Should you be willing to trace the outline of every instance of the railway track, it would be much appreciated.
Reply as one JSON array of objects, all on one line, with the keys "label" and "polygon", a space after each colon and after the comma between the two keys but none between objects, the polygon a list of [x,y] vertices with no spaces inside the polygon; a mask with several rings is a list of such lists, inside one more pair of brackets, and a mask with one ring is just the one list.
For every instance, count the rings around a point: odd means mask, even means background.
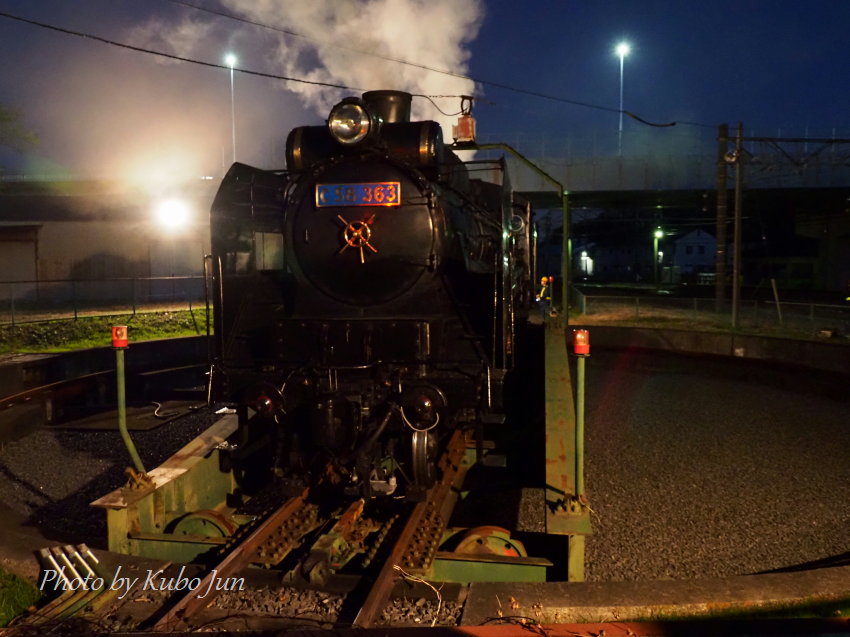
[{"label": "railway track", "polygon": [[[598,629],[602,629],[603,627],[607,634],[617,634],[616,631],[617,628],[622,628],[626,626],[636,634],[642,634],[640,628],[636,625],[631,624],[627,625],[623,624],[620,624],[611,626],[605,625],[597,625],[592,627],[587,626],[582,630],[577,627],[572,629],[574,633],[581,634],[598,634]],[[233,614],[233,606],[222,605],[217,608],[212,609],[208,609],[209,615],[206,616],[208,617],[210,616],[217,611],[219,615],[226,614]],[[105,608],[107,601],[115,601],[114,600],[115,595],[113,592],[112,596],[112,600],[107,599],[109,596],[105,594],[101,594],[100,599],[102,600],[92,605],[101,608]],[[817,628],[800,627],[798,634],[808,634],[808,630],[814,631],[811,633],[816,635]],[[550,634],[558,634],[556,628],[547,624],[546,629]],[[64,606],[65,610],[76,606],[76,602],[72,602]],[[612,466],[617,466],[610,462],[605,464],[606,470],[610,470]],[[615,509],[609,507],[610,511],[608,514],[610,520],[610,516],[616,513]],[[630,476],[634,473],[636,465],[632,465],[632,467],[630,470]],[[375,581],[374,578],[368,582],[370,586],[370,590]],[[321,569],[316,569],[316,575],[317,577],[321,574]],[[474,615],[470,615],[469,621],[475,622]],[[350,625],[353,623],[353,619],[348,621],[345,625]],[[606,439],[606,446],[610,446],[610,441]],[[659,423],[653,422],[653,427],[657,427]],[[60,604],[53,605],[59,610]],[[815,626],[818,624],[816,622],[811,624],[811,626]],[[686,392],[679,392],[681,394],[685,396]],[[383,558],[381,558],[381,564],[384,564]],[[203,623],[204,620],[198,619],[199,622]],[[81,597],[77,597],[77,601],[80,601]],[[628,521],[633,524],[635,520]],[[504,600],[506,596],[502,596],[502,600]],[[67,602],[68,600],[67,598],[62,601]],[[221,601],[223,601],[227,598],[221,598]],[[430,617],[428,617],[426,621],[430,621]],[[128,626],[128,628],[132,628],[135,626]],[[603,457],[598,455],[593,457]],[[675,454],[665,454],[670,456]],[[357,614],[355,615],[359,615],[359,608]],[[540,621],[545,621],[544,619],[540,619]],[[479,634],[485,634],[483,631]],[[528,604],[526,604],[526,608],[528,608]],[[846,624],[842,624],[842,626],[846,626]],[[109,569],[105,569],[104,568],[105,572]],[[97,571],[96,567],[94,571]],[[253,569],[256,571],[259,569]],[[467,619],[465,616],[465,622]],[[709,628],[713,628],[710,625]],[[657,442],[653,441],[657,444]],[[756,634],[755,632],[752,634]]]},{"label": "railway track", "polygon": [[[396,506],[376,505],[359,500],[336,506],[328,504],[326,496],[308,488],[288,499],[271,513],[241,527],[219,551],[219,557],[201,573],[186,569],[188,586],[173,585],[175,580],[164,575],[177,567],[168,563],[158,571],[160,579],[136,580],[135,588],[117,589],[107,580],[106,569],[92,562],[87,569],[101,573],[103,581],[99,585],[66,592],[21,626],[48,625],[74,618],[93,626],[107,626],[117,617],[123,616],[121,629],[144,629],[159,632],[176,632],[190,630],[205,622],[202,614],[228,586],[220,586],[221,582],[235,581],[249,564],[277,567],[284,561],[288,580],[297,576],[304,585],[321,585],[347,564],[357,565],[347,570],[356,574],[356,583],[348,593],[336,623],[365,629],[378,625],[399,579],[425,573],[433,560],[467,469],[463,459],[469,443],[467,434],[459,430],[454,433],[439,461],[440,479],[426,492],[423,501],[414,504],[397,501]],[[127,625],[128,603],[141,599],[156,605],[143,612],[134,626]],[[70,546],[66,557],[73,562],[77,557]],[[84,565],[76,565],[76,571],[82,573]],[[55,560],[66,559],[57,554]]]},{"label": "railway track", "polygon": [[[458,430],[453,435],[439,463],[441,470],[441,479],[427,491],[425,498],[402,516],[391,516],[381,524],[363,514],[368,510],[362,499],[349,504],[330,529],[307,547],[301,547],[305,554],[299,560],[297,570],[314,583],[323,581],[328,571],[352,559],[355,554],[364,554],[366,586],[355,590],[351,595],[364,597],[352,626],[366,628],[377,626],[399,575],[398,567],[403,567],[406,572],[425,572],[433,559],[455,502],[451,489],[463,480],[462,461],[468,441],[464,433]],[[213,580],[230,578],[252,562],[274,566],[299,548],[306,536],[327,522],[320,513],[320,507],[311,501],[310,489],[305,489],[301,494],[288,500],[238,542],[221,561],[209,569],[197,588],[168,603],[166,612],[154,623],[153,630],[168,632],[186,629],[192,617],[212,602],[217,592]],[[381,540],[388,535],[392,537],[389,551],[369,551],[363,541],[372,534],[378,535],[372,547],[383,546]],[[197,590],[209,592],[201,598]]]}]

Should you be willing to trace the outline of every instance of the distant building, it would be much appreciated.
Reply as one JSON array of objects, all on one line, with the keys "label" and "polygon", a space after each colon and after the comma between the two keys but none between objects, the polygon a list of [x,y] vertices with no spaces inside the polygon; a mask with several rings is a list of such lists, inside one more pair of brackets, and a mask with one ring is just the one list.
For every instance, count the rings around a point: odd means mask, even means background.
[{"label": "distant building", "polygon": [[696,229],[677,238],[672,241],[672,252],[669,263],[686,277],[708,272],[714,272],[715,266],[716,240],[714,236],[701,229]]},{"label": "distant building", "polygon": [[606,245],[602,242],[596,243],[577,242],[573,245],[573,278],[578,281],[585,280],[593,280],[602,282],[613,281],[640,282],[651,282],[652,277],[651,262],[651,246],[613,245]]},{"label": "distant building", "polygon": [[[43,301],[92,302],[110,299],[149,300],[182,294],[180,276],[198,278],[203,268],[203,254],[209,251],[208,210],[217,182],[189,183],[179,193],[192,216],[180,228],[156,221],[154,213],[161,199],[112,182],[75,182],[0,182],[0,303],[3,307]],[[200,288],[196,279],[191,286]]]},{"label": "distant building", "polygon": [[[653,282],[653,230],[660,227],[665,234],[658,242],[658,279],[663,284],[692,283],[711,284],[715,282],[716,238],[712,231],[716,228],[717,195],[711,190],[669,191],[594,191],[570,193],[572,261],[572,272],[576,281],[646,283]],[[840,292],[842,301],[850,288],[850,187],[825,188],[745,188],[743,200],[740,277],[743,285],[754,288],[769,286],[772,278],[780,289],[801,289],[829,293]],[[538,250],[541,266],[545,262],[550,270],[558,267],[562,243],[561,228],[553,225],[550,235],[542,235]],[[726,282],[731,282],[733,263],[733,230],[734,208],[727,203]],[[542,190],[538,193],[522,192],[523,196],[532,200],[537,208],[554,208],[557,198]]]}]

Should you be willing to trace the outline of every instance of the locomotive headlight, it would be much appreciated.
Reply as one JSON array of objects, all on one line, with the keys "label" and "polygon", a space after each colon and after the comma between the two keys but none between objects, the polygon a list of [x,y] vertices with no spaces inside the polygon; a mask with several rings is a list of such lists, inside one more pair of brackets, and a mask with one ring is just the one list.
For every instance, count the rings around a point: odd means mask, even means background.
[{"label": "locomotive headlight", "polygon": [[524,230],[525,226],[525,221],[521,216],[517,215],[512,215],[510,222],[510,229],[511,233],[515,234],[519,234]]},{"label": "locomotive headlight", "polygon": [[357,144],[367,137],[373,127],[373,120],[363,103],[358,98],[347,98],[332,108],[328,120],[328,127],[333,138],[338,142],[345,145]]}]

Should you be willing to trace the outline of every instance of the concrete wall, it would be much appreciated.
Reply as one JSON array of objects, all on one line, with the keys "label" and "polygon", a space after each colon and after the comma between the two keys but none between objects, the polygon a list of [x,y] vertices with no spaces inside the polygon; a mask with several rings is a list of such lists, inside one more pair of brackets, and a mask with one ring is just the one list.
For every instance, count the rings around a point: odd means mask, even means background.
[{"label": "concrete wall", "polygon": [[[200,277],[203,271],[203,255],[209,252],[209,231],[207,223],[198,223],[175,235],[167,235],[151,223],[137,223],[122,221],[89,220],[85,221],[45,221],[40,225],[35,243],[16,242],[0,242],[0,247],[6,244],[13,249],[0,249],[0,301],[8,302],[13,296],[16,303],[30,301],[62,303],[74,297],[79,300],[103,300],[151,296],[155,298],[182,298],[202,287],[199,282],[164,281],[132,282],[133,278],[164,277]],[[35,283],[3,283],[9,281],[39,281]]]},{"label": "concrete wall", "polygon": [[45,222],[40,230],[38,279],[95,279],[116,277],[181,275],[200,274],[202,267],[202,254],[209,244],[207,226],[197,225],[178,236],[171,237],[164,235],[149,224],[103,221],[81,221],[77,222]]},{"label": "concrete wall", "polygon": [[571,325],[571,329],[582,327],[590,331],[592,346],[621,349],[636,348],[668,351],[693,354],[739,357],[850,375],[850,344],[847,340],[823,341],[807,341],[768,337],[667,329]]}]

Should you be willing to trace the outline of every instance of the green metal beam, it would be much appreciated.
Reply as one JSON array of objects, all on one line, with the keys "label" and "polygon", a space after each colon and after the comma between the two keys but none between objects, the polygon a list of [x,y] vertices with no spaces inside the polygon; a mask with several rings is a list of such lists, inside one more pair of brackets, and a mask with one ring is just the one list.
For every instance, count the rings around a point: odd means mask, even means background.
[{"label": "green metal beam", "polygon": [[529,557],[512,557],[493,555],[469,555],[438,552],[428,579],[439,582],[454,582],[466,584],[473,582],[547,582],[547,569],[553,565],[549,560]]},{"label": "green metal beam", "polygon": [[225,495],[232,492],[237,484],[231,471],[222,470],[218,447],[236,428],[236,416],[230,415],[221,419],[148,474],[151,484],[142,488],[122,487],[92,502],[91,506],[107,510],[108,546],[110,551],[176,561],[186,561],[209,549],[210,542],[193,543],[190,538],[176,536],[166,537],[172,524],[189,513],[219,509],[224,505]]},{"label": "green metal beam", "polygon": [[577,422],[566,341],[569,318],[569,298],[571,282],[571,267],[570,212],[567,192],[562,184],[508,144],[497,144],[463,145],[463,149],[482,150],[502,150],[510,153],[538,175],[555,187],[562,206],[563,229],[561,277],[562,281],[558,316],[545,317],[544,326],[546,453],[546,521],[547,533],[568,536],[567,576],[570,581],[584,581],[585,536],[591,534],[590,510],[584,493],[583,422]]},{"label": "green metal beam", "polygon": [[584,463],[580,455],[582,445],[577,444],[578,428],[572,390],[571,376],[566,341],[566,322],[562,316],[548,319],[545,326],[544,345],[545,380],[546,460],[546,533],[568,536],[568,580],[573,581],[584,581],[584,562],[585,536],[592,533],[589,508],[578,490],[583,484],[583,475],[578,475]]},{"label": "green metal beam", "polygon": [[551,317],[546,323],[544,338],[546,447],[546,467],[547,503],[553,503],[575,494],[575,458],[574,454],[575,414],[568,357],[566,352],[565,327],[561,317]]}]

